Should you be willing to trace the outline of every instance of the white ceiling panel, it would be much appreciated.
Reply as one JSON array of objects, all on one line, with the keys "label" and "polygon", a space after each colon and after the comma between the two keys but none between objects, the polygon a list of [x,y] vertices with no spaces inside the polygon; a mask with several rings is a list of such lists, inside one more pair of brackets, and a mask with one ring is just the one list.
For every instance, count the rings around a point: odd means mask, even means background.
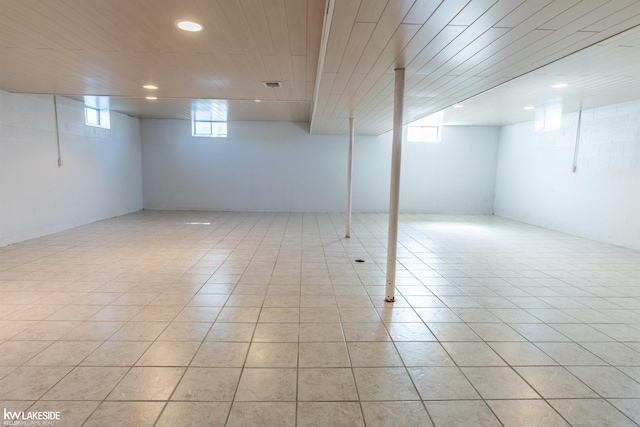
[{"label": "white ceiling panel", "polygon": [[[536,110],[524,109],[524,107],[535,107],[539,109],[553,103],[561,103],[563,112],[570,112],[640,99],[640,28],[634,28],[537,70],[465,101],[463,108],[447,108],[444,113],[444,123],[450,125],[485,125],[500,126],[534,120]],[[563,88],[552,88],[557,83],[564,83],[569,86]]]},{"label": "white ceiling panel", "polygon": [[[391,129],[393,113],[393,68],[405,68],[405,124],[475,96],[562,59],[640,24],[640,2],[625,0],[595,1],[565,0],[561,1],[485,0],[460,1],[444,0],[434,9],[427,6],[435,2],[402,2],[388,1],[372,34],[385,34],[389,42],[401,27],[397,19],[383,21],[382,17],[406,13],[400,22],[417,22],[420,27],[406,39],[381,46],[380,39],[366,46],[364,53],[372,46],[376,47],[376,59],[352,71],[367,74],[355,88],[339,87],[342,91],[340,98],[327,97],[325,102],[314,104],[310,131],[320,133],[346,133],[350,115],[355,118],[356,132],[364,134],[378,134]],[[340,16],[339,20],[329,19],[324,30],[330,39],[333,34],[350,34],[357,24],[355,18],[349,23],[350,14],[345,12],[354,2],[337,2],[331,12]],[[318,94],[331,90],[336,81],[348,81],[348,67],[342,68],[333,61],[331,71],[336,74],[330,83],[321,72],[316,83]]]},{"label": "white ceiling panel", "polygon": [[[293,115],[283,103],[289,103],[295,111],[299,111],[298,105],[312,103],[312,93],[306,89],[314,86],[324,11],[324,0],[243,0],[239,1],[185,0],[40,0],[0,0],[0,89],[12,92],[37,93],[53,93],[70,96],[94,95],[115,97],[113,105],[133,104],[126,111],[137,111],[140,117],[147,117],[159,109],[142,101],[124,101],[151,95],[164,99],[193,99],[208,98],[232,100],[249,100],[278,101],[272,110],[283,112],[282,120],[289,120]],[[173,25],[179,19],[189,19],[202,23],[205,28],[201,33],[185,33]],[[282,89],[264,88],[263,81],[282,81]],[[160,88],[151,94],[141,87],[149,82]],[[264,112],[258,110],[256,120],[265,118]],[[183,112],[177,109],[174,116],[181,117]],[[167,107],[162,107],[163,115],[168,114]],[[276,115],[269,113],[270,119],[277,119]]]},{"label": "white ceiling panel", "polygon": [[[447,109],[444,120],[450,124],[498,125],[531,119],[533,112],[521,109],[523,105],[543,105],[560,96],[566,111],[640,98],[638,79],[640,0],[167,0],[0,0],[0,91],[55,94],[77,97],[88,95],[110,96],[112,108],[140,118],[189,118],[195,103],[227,100],[230,120],[272,120],[309,122],[313,133],[347,134],[348,117],[354,117],[358,134],[379,134],[392,129],[394,68],[406,69],[405,123],[464,101],[465,108]],[[202,33],[184,33],[175,27],[176,20],[192,19],[205,25]],[[570,85],[562,92],[549,92],[550,82],[563,78]],[[263,81],[282,81],[281,89],[265,88]],[[141,87],[149,82],[160,87],[152,94]],[[147,95],[158,96],[157,102],[143,99]]]},{"label": "white ceiling panel", "polygon": [[[167,98],[152,100],[134,98],[109,97],[109,108],[134,117],[145,119],[190,119],[194,110],[207,110],[214,111],[219,110],[220,105],[225,105],[226,117],[219,117],[220,120],[239,121],[277,121],[308,122],[311,106],[311,102],[275,102],[235,101],[207,99],[175,99]],[[84,97],[70,97],[82,101]]]}]

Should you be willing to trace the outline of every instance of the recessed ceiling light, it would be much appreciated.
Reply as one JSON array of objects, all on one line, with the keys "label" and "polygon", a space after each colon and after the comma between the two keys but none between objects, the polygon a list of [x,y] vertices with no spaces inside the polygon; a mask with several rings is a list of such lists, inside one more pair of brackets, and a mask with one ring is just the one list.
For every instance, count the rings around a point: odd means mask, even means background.
[{"label": "recessed ceiling light", "polygon": [[559,84],[555,84],[551,87],[556,88],[564,88],[568,86],[568,84],[564,83],[557,83]]},{"label": "recessed ceiling light", "polygon": [[148,85],[144,85],[143,88],[151,90],[157,90],[158,88],[158,86],[150,84],[146,84]]},{"label": "recessed ceiling light", "polygon": [[255,98],[254,102],[258,103],[262,101],[260,99],[256,99]]},{"label": "recessed ceiling light", "polygon": [[157,97],[149,96],[147,97],[145,97],[145,99],[150,100],[157,100]]},{"label": "recessed ceiling light", "polygon": [[191,21],[178,21],[176,24],[178,28],[179,28],[185,31],[192,32],[197,32],[203,30],[203,26],[201,24]]},{"label": "recessed ceiling light", "polygon": [[531,110],[535,109],[535,106],[533,106],[527,105],[529,106],[524,106],[523,109],[526,110]]},{"label": "recessed ceiling light", "polygon": [[455,108],[462,108],[465,106],[462,104],[456,104],[451,107]]}]

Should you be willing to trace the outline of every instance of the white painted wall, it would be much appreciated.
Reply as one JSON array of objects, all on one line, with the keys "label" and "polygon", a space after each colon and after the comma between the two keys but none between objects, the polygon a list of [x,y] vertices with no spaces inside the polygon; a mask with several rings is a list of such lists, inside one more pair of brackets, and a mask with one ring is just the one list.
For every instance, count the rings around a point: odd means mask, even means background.
[{"label": "white painted wall", "polygon": [[[228,138],[204,138],[191,136],[191,122],[184,120],[142,120],[142,166],[145,209],[185,209],[230,211],[343,212],[346,205],[346,177],[348,136],[310,135],[305,124],[276,122],[228,122]],[[405,143],[403,150],[403,163],[401,211],[411,212],[492,213],[495,181],[498,129],[478,127],[444,128],[442,143]],[[391,144],[391,134],[378,137],[356,136],[354,147],[353,191],[353,210],[357,212],[383,212],[388,211]]]},{"label": "white painted wall", "polygon": [[495,176],[497,161],[497,143],[500,129],[496,127],[446,126],[443,129],[442,141],[438,143],[425,143],[405,142],[403,148],[401,192],[401,208],[403,212],[465,214],[493,214],[495,184]]},{"label": "white painted wall", "polygon": [[83,103],[58,96],[58,116],[63,166],[58,168],[53,97],[49,95],[31,95],[13,94],[0,91],[0,246],[52,233],[91,222],[139,210],[142,206],[140,120],[111,111],[111,130],[85,126]]},{"label": "white painted wall", "polygon": [[578,113],[564,115],[561,129],[557,131],[533,132],[533,123],[524,123],[502,128],[500,136],[495,204],[495,213],[501,216],[599,241],[640,249],[640,101],[583,111],[578,163],[576,173],[572,173],[572,166],[578,118]]}]

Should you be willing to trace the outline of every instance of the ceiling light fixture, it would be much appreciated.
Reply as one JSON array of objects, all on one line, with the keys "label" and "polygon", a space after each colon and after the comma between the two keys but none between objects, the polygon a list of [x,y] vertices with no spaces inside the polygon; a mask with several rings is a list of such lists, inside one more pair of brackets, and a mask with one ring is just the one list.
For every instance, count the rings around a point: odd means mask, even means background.
[{"label": "ceiling light fixture", "polygon": [[190,32],[197,32],[203,30],[204,27],[200,24],[192,21],[178,21],[177,23],[176,21],[176,26],[182,30]]},{"label": "ceiling light fixture", "polygon": [[524,106],[523,109],[526,110],[533,110],[536,108],[533,106],[527,105],[529,106]]},{"label": "ceiling light fixture", "polygon": [[451,107],[456,108],[462,108],[465,106],[462,104],[455,104]]},{"label": "ceiling light fixture", "polygon": [[147,96],[149,97],[145,97],[145,99],[150,100],[156,100],[159,98],[152,96]]},{"label": "ceiling light fixture", "polygon": [[256,99],[255,98],[254,102],[258,103],[262,101],[260,99]]},{"label": "ceiling light fixture", "polygon": [[150,84],[146,84],[148,85],[144,85],[143,88],[146,89],[153,90],[157,90],[158,88],[158,86]]},{"label": "ceiling light fixture", "polygon": [[564,88],[568,86],[568,84],[564,83],[557,83],[559,84],[555,84],[551,87],[556,88]]}]

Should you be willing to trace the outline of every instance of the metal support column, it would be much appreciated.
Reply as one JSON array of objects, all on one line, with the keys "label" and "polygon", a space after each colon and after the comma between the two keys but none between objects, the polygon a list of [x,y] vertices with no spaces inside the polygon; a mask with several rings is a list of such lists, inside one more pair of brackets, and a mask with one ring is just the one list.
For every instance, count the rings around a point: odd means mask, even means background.
[{"label": "metal support column", "polygon": [[349,137],[348,160],[347,200],[346,223],[346,232],[345,237],[350,238],[351,231],[352,189],[352,175],[353,155],[354,133],[354,119],[349,117]]},{"label": "metal support column", "polygon": [[395,69],[394,116],[393,125],[392,161],[391,168],[390,198],[387,254],[386,283],[386,294],[385,301],[392,302],[395,300],[395,286],[397,255],[398,225],[399,199],[403,124],[403,113],[405,68]]}]

